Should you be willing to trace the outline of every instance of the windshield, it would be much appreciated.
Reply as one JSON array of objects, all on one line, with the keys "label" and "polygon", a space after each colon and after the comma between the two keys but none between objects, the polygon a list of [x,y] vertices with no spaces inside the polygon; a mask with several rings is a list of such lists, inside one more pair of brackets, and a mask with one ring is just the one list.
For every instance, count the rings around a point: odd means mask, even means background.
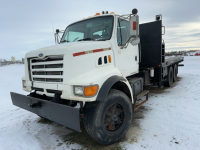
[{"label": "windshield", "polygon": [[102,16],[104,17],[99,17],[86,20],[76,23],[73,24],[67,27],[64,33],[60,42],[60,43],[69,42],[73,42],[91,40],[101,41],[104,40],[110,40],[112,34],[113,24],[113,16]]}]

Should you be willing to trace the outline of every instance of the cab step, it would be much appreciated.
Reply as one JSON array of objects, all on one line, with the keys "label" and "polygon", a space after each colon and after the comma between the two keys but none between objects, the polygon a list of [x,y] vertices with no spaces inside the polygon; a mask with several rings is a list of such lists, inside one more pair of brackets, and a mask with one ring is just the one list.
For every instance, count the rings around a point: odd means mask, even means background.
[{"label": "cab step", "polygon": [[148,95],[149,91],[148,90],[144,90],[144,91],[134,97],[135,101],[135,102],[140,99],[142,98],[140,97],[146,96],[146,99],[137,105],[135,105],[134,110],[135,111],[136,110],[146,102],[148,101]]}]

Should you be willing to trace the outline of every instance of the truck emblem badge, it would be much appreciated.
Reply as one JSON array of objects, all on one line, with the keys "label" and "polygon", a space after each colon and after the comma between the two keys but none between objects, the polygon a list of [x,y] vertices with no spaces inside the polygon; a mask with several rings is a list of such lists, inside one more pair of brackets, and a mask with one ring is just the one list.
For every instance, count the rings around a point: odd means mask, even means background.
[{"label": "truck emblem badge", "polygon": [[42,57],[43,57],[43,54],[41,53],[37,56]]}]

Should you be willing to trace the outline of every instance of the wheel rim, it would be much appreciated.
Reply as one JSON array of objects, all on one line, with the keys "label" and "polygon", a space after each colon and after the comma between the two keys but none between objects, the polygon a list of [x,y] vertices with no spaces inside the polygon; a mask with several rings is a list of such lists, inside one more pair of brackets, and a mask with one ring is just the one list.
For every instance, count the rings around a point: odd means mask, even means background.
[{"label": "wheel rim", "polygon": [[124,122],[125,116],[125,112],[123,108],[120,104],[114,104],[110,106],[107,110],[104,116],[104,127],[107,132],[113,132],[111,133],[118,131],[122,126]]}]

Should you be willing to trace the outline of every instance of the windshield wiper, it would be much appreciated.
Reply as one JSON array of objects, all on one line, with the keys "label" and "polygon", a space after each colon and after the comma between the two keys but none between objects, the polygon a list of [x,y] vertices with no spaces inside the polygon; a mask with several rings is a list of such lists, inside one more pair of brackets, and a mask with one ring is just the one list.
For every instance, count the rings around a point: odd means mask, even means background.
[{"label": "windshield wiper", "polygon": [[95,41],[105,41],[107,40],[102,38],[100,39],[95,39]]},{"label": "windshield wiper", "polygon": [[71,41],[65,40],[62,41],[60,41],[60,43],[69,42]]},{"label": "windshield wiper", "polygon": [[78,41],[82,41],[93,40],[92,38],[86,38],[82,39],[78,40]]}]

